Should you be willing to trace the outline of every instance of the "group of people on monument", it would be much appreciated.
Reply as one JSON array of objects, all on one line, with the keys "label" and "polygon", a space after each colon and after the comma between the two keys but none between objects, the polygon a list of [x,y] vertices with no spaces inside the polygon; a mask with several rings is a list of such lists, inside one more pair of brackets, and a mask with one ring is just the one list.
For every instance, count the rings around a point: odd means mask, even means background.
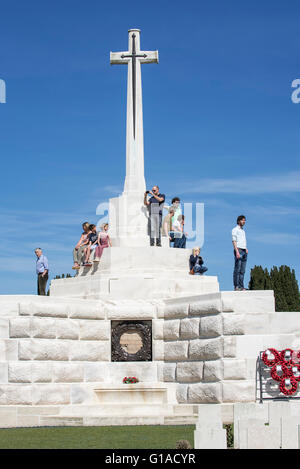
[{"label": "group of people on monument", "polygon": [[[147,207],[149,212],[148,223],[148,229],[150,240],[150,246],[161,246],[161,237],[168,237],[170,247],[179,248],[185,248],[186,244],[187,234],[184,230],[184,215],[182,214],[179,197],[175,197],[172,199],[170,208],[165,206],[165,195],[160,193],[158,186],[153,186],[152,191],[146,191],[144,195],[144,203]],[[168,214],[163,218],[163,210],[164,208],[168,210]]]},{"label": "group of people on monument", "polygon": [[[168,209],[168,213],[162,221],[162,216],[165,200],[165,194],[160,194],[158,186],[154,186],[152,191],[147,191],[144,196],[144,204],[148,207],[149,213],[149,224],[150,246],[161,246],[161,235],[169,238],[170,247],[173,242],[174,248],[185,248],[186,244],[187,234],[184,230],[184,216],[181,210],[179,197],[173,197],[171,206]],[[80,269],[80,265],[87,266],[92,266],[93,264],[90,260],[91,253],[94,251],[94,257],[93,262],[96,263],[100,261],[104,249],[112,246],[111,240],[108,233],[109,224],[105,223],[101,226],[101,231],[97,234],[96,225],[86,222],[82,225],[83,232],[78,242],[73,251],[73,256],[74,262],[73,269]],[[234,267],[233,278],[234,290],[238,291],[247,290],[244,286],[244,278],[248,253],[246,238],[244,227],[247,218],[244,215],[237,216],[237,224],[232,230],[232,240],[234,251]],[[200,254],[200,247],[194,247],[189,260],[189,273],[192,275],[202,275],[208,270]],[[41,262],[42,257],[39,258],[38,253],[41,257],[41,251],[36,252],[38,258],[37,262]],[[48,263],[45,270],[48,277]],[[37,272],[40,277],[42,273],[39,271],[37,266]],[[40,281],[44,280],[44,274]]]},{"label": "group of people on monument", "polygon": [[[161,246],[161,236],[168,238],[169,245],[175,248],[186,248],[187,233],[184,230],[184,217],[181,210],[180,201],[179,197],[174,197],[170,207],[165,207],[165,194],[160,194],[158,186],[154,186],[152,190],[145,193],[144,202],[149,211],[149,234],[151,246]],[[109,228],[108,223],[103,223],[98,233],[96,225],[85,222],[82,226],[83,231],[76,245],[73,250],[74,270],[79,270],[80,266],[89,267],[100,262],[104,249],[113,246],[108,232]],[[242,291],[247,289],[244,286],[244,278],[248,253],[246,238],[244,227],[247,218],[243,215],[237,216],[237,224],[232,230],[232,240],[234,251],[234,263],[233,282],[235,291]],[[47,257],[43,253],[40,247],[35,249],[36,259],[36,267],[38,291],[38,295],[46,295],[46,288],[49,272],[49,266]],[[204,263],[203,259],[200,255],[200,247],[194,247],[189,259],[189,273],[192,275],[202,275],[208,270]],[[162,219],[163,209],[167,209],[169,213]]]},{"label": "group of people on monument", "polygon": [[[171,202],[171,206],[165,206],[165,195],[160,193],[158,186],[154,186],[151,191],[144,192],[144,203],[147,207],[149,212],[148,223],[150,246],[161,246],[161,237],[168,238],[169,247],[180,248],[186,248],[187,234],[184,230],[184,216],[182,213],[179,197],[174,197]],[[95,263],[100,262],[104,248],[111,247],[112,245],[108,232],[109,225],[105,222],[101,227],[101,231],[98,233],[96,225],[86,222],[82,224],[83,232],[78,242],[73,250],[74,270],[79,270],[81,265],[85,267],[90,267]],[[201,275],[208,270],[203,265],[203,260],[199,255],[201,249],[197,247],[193,249],[193,253],[190,258],[190,272],[192,275],[197,274]],[[167,209],[168,213],[163,220],[163,209]]]},{"label": "group of people on monument", "polygon": [[[83,232],[78,242],[73,250],[73,256],[74,264],[72,269],[79,270],[81,265],[87,267],[91,267],[95,263],[100,262],[102,254],[104,249],[112,246],[110,238],[108,231],[109,226],[108,223],[103,223],[101,226],[101,231],[97,232],[97,228],[95,224],[90,224],[86,222],[82,224]],[[91,262],[91,256],[93,253],[93,262]]]}]

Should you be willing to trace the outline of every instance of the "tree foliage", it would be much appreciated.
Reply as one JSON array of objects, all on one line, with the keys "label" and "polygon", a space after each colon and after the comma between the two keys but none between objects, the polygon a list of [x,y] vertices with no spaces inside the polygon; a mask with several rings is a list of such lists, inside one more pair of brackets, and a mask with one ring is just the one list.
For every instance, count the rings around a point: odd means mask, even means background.
[{"label": "tree foliage", "polygon": [[267,268],[263,269],[263,266],[254,266],[251,271],[249,286],[249,290],[274,290],[276,311],[300,311],[300,299],[299,288],[294,269],[291,270],[289,266],[283,265],[278,268],[277,266],[273,266],[269,273]]}]

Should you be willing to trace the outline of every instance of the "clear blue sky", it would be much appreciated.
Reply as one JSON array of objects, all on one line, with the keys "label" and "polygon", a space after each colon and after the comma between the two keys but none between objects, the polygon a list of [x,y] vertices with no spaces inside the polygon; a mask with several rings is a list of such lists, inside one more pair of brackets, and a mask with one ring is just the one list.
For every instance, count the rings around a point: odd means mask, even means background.
[{"label": "clear blue sky", "polygon": [[145,136],[145,168],[148,187],[157,183],[169,199],[178,194],[184,201],[205,202],[205,242],[202,253],[211,275],[218,275],[222,289],[231,289],[233,257],[230,233],[238,214],[246,214],[249,251],[247,281],[250,268],[256,264],[267,266],[286,264],[300,272],[299,249],[300,245],[299,220],[300,165],[299,160],[300,105],[291,102],[292,81],[300,77],[299,46],[300,2],[264,1],[184,1],[115,2],[51,0],[0,2],[0,78],[6,81],[8,103],[0,105],[1,213],[0,294],[35,293],[36,287],[34,247],[42,246],[50,261],[52,275],[71,272],[73,246],[77,241],[83,220],[97,221],[96,210],[97,204],[121,192],[125,170],[126,67],[109,66],[109,51],[126,50],[128,28],[140,28],[142,49],[159,50],[160,64],[143,65],[144,132]]}]

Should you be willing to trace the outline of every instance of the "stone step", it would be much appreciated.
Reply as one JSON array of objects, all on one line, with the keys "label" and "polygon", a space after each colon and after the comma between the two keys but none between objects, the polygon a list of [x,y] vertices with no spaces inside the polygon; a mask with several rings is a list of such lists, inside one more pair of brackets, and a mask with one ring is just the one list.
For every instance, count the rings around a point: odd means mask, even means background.
[{"label": "stone step", "polygon": [[58,302],[57,298],[39,296],[35,295],[0,295],[0,317],[15,317],[21,315],[59,317],[66,317],[98,319],[104,318],[105,311],[103,302],[98,300],[74,299],[61,297]]},{"label": "stone step", "polygon": [[[148,416],[171,416],[174,412],[174,405],[136,404],[132,405],[126,404],[118,404],[104,405],[92,405],[88,406],[84,405],[80,406],[70,406],[69,409],[66,405],[59,416],[64,417],[72,417],[76,418],[85,417],[97,418],[108,417],[122,417],[130,415],[131,417]],[[182,411],[184,415],[186,413]]]},{"label": "stone step", "polygon": [[185,415],[197,415],[198,413],[198,405],[188,404],[180,404],[176,405],[173,405],[173,411],[174,415],[180,416]]},{"label": "stone step", "polygon": [[161,416],[145,416],[141,415],[136,417],[128,416],[109,416],[87,417],[79,418],[59,416],[49,416],[40,418],[40,426],[117,426],[140,425],[164,425],[164,418]]},{"label": "stone step", "polygon": [[253,312],[260,313],[271,312],[275,312],[275,305],[274,292],[271,290],[251,290],[249,291],[222,291],[221,295],[223,307],[223,311],[233,311],[241,313],[249,313]]},{"label": "stone step", "polygon": [[164,418],[164,425],[193,425],[197,423],[198,419],[198,415],[176,416],[178,415],[174,416],[169,416]]},{"label": "stone step", "polygon": [[[197,419],[197,414],[191,414],[189,410],[193,407],[198,409],[198,406],[176,405],[161,406],[160,412],[153,415],[141,408],[137,415],[132,415],[133,407],[128,406],[122,416],[115,412],[112,416],[108,413],[99,414],[99,405],[47,405],[43,406],[37,405],[0,405],[0,428],[19,427],[60,426],[79,426],[88,425],[95,426],[124,425],[161,425],[165,424],[176,425],[194,424]],[[178,408],[182,408],[179,414]]]},{"label": "stone step", "polygon": [[41,416],[40,419],[39,426],[47,426],[45,427],[60,426],[66,427],[75,426],[83,426],[83,417],[71,417],[49,416]]},{"label": "stone step", "polygon": [[224,335],[252,335],[289,334],[296,334],[300,329],[300,316],[298,312],[288,312],[284,313],[276,312],[249,312],[243,313],[239,312],[229,313],[223,313],[223,331]]}]

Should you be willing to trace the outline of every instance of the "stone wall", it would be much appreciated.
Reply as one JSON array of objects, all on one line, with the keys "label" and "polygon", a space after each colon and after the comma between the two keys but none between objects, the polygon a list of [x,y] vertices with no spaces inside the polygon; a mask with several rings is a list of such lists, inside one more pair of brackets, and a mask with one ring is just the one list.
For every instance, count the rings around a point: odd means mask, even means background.
[{"label": "stone wall", "polygon": [[[255,366],[258,353],[268,347],[282,348],[300,346],[299,336],[294,331],[300,331],[299,313],[275,313],[273,292],[223,292],[168,300],[151,300],[97,301],[31,296],[0,296],[0,405],[46,405],[91,404],[96,402],[94,390],[99,383],[121,383],[124,376],[137,376],[141,382],[163,382],[169,390],[176,388],[178,404],[187,404],[247,401],[255,400]],[[111,362],[111,320],[152,320],[153,362]]]},{"label": "stone wall", "polygon": [[282,348],[300,346],[300,339],[295,333],[295,321],[300,327],[300,314],[289,312],[292,324],[287,325],[283,313],[275,314],[273,292],[241,292],[237,295],[228,293],[204,295],[198,299],[190,298],[166,301],[163,317],[164,361],[161,372],[161,380],[177,384],[177,402],[191,404],[254,401],[256,397],[256,360],[260,351],[270,347]]}]

